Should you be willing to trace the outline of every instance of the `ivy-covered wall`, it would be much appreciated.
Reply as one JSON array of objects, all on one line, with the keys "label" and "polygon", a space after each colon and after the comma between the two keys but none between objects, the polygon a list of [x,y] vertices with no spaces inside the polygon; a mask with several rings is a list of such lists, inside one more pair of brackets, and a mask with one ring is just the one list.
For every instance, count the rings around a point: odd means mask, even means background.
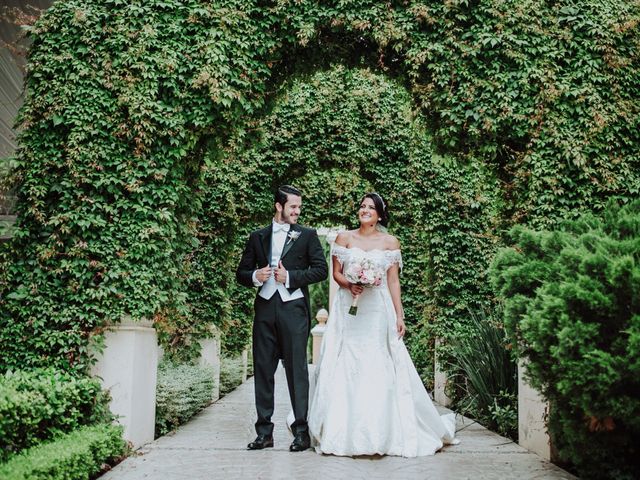
[{"label": "ivy-covered wall", "polygon": [[[231,0],[59,0],[30,31],[32,41],[18,162],[18,233],[2,253],[13,260],[1,270],[0,367],[50,364],[83,370],[87,365],[87,339],[107,322],[117,322],[122,315],[155,318],[176,332],[198,327],[197,318],[224,318],[225,329],[244,328],[243,310],[237,307],[250,292],[235,293],[229,279],[237,235],[263,219],[248,214],[268,211],[267,185],[245,184],[240,192],[225,189],[229,178],[261,178],[253,171],[260,162],[272,176],[261,177],[270,182],[292,175],[305,190],[336,209],[335,221],[345,221],[355,193],[371,185],[388,195],[398,212],[396,225],[406,252],[423,252],[406,271],[413,336],[428,342],[433,332],[416,326],[425,321],[442,334],[456,334],[467,306],[474,306],[486,288],[483,269],[498,231],[515,222],[546,226],[583,209],[599,209],[609,196],[636,197],[640,187],[638,4],[622,0],[549,2],[541,0],[342,2]],[[291,79],[325,69],[332,63],[369,68],[403,86],[424,137],[408,140],[392,137],[393,128],[372,129],[369,134],[391,139],[390,145],[413,145],[419,152],[380,149],[380,139],[367,137],[373,146],[354,155],[365,173],[361,176],[345,165],[346,156],[307,155],[301,145],[317,152],[313,139],[302,136],[292,152],[262,151],[252,129],[270,114]],[[342,198],[319,186],[327,180],[344,187]],[[370,153],[391,160],[389,164],[368,164],[364,160]],[[270,139],[273,148],[287,148],[287,139]],[[305,171],[307,163],[321,167],[314,176]],[[308,207],[304,213],[308,224],[316,220]],[[343,137],[358,148],[371,144]],[[210,268],[221,283],[208,282]],[[211,265],[193,262],[198,258],[211,258]]]}]

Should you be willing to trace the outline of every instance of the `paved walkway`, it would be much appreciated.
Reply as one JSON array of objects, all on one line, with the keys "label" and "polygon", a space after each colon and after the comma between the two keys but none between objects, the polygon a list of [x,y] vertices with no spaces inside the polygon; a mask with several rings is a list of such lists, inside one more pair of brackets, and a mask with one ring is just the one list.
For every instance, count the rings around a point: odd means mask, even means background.
[{"label": "paved walkway", "polygon": [[414,479],[518,479],[575,479],[571,475],[507,439],[489,431],[467,418],[459,417],[457,429],[461,444],[446,447],[434,456],[408,459],[396,457],[362,457],[356,458],[319,455],[312,450],[293,454],[287,450],[292,439],[285,425],[286,415],[290,407],[283,371],[279,369],[276,385],[274,448],[257,451],[246,451],[246,444],[255,437],[254,429],[253,380],[249,380],[234,391],[204,410],[173,434],[160,438],[144,447],[100,478],[104,480],[128,480],[157,479],[161,480],[236,479],[294,479],[298,480],[327,479],[407,480]]}]

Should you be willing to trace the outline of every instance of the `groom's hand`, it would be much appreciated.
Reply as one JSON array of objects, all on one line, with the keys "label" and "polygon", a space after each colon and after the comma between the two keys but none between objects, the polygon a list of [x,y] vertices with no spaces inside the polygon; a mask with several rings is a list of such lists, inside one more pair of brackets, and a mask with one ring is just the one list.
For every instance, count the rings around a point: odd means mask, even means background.
[{"label": "groom's hand", "polygon": [[266,282],[270,277],[272,273],[271,267],[268,265],[260,269],[256,270],[256,279],[262,283]]},{"label": "groom's hand", "polygon": [[282,264],[282,261],[279,261],[278,267],[275,270],[275,280],[280,283],[285,284],[285,283],[287,279],[287,271]]}]

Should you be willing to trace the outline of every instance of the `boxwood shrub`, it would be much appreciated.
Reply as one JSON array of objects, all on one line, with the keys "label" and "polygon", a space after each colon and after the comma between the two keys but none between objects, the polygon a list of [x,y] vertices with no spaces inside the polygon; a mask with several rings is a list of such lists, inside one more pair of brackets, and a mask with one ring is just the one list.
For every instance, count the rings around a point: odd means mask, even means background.
[{"label": "boxwood shrub", "polygon": [[60,435],[53,440],[23,451],[4,464],[0,466],[0,478],[4,480],[77,480],[94,478],[96,474],[103,470],[106,463],[110,463],[126,453],[126,445],[122,437],[122,427],[110,424],[101,424],[92,426],[84,426],[70,433]]},{"label": "boxwood shrub", "polygon": [[574,464],[581,478],[640,479],[640,199],[623,207],[612,201],[601,215],[585,214],[576,220],[565,222],[555,231],[535,231],[523,228],[512,229],[513,248],[505,249],[498,254],[491,271],[493,282],[505,300],[505,325],[517,344],[518,353],[528,359],[527,369],[531,382],[550,402],[549,430],[561,459]]},{"label": "boxwood shrub", "polygon": [[31,371],[21,371],[7,372],[0,376],[0,436],[2,443],[0,450],[0,462],[8,459],[12,454],[63,432],[68,432],[82,426],[111,418],[107,406],[107,396],[102,390],[98,380],[86,377],[79,377],[50,368]]}]

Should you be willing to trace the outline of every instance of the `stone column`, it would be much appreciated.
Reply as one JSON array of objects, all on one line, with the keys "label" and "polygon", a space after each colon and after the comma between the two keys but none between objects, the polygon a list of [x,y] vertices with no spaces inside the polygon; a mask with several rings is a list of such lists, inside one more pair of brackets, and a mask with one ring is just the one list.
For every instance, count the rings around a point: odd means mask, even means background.
[{"label": "stone column", "polygon": [[201,352],[198,364],[202,366],[207,366],[213,368],[214,384],[212,395],[212,401],[216,401],[219,399],[220,383],[220,373],[221,365],[220,354],[221,356],[220,331],[213,325],[211,325],[211,338],[200,339]]},{"label": "stone column", "polygon": [[552,456],[550,437],[547,432],[546,419],[550,405],[541,397],[540,393],[529,385],[524,378],[524,365],[521,360],[518,365],[518,443],[525,448],[533,452],[547,460],[551,460]]},{"label": "stone column", "polygon": [[247,380],[248,376],[248,348],[245,348],[242,352],[241,356],[242,360],[242,381],[243,383]]},{"label": "stone column", "polygon": [[326,328],[326,324],[328,317],[328,313],[326,309],[320,309],[317,314],[316,318],[318,322],[316,326],[314,326],[311,332],[313,338],[312,351],[312,364],[317,365],[319,360],[322,342],[324,333]]},{"label": "stone column", "polygon": [[119,324],[109,327],[105,335],[103,352],[95,354],[97,361],[92,368],[92,375],[100,378],[103,388],[109,391],[111,396],[110,407],[111,412],[118,416],[118,422],[124,426],[124,439],[130,441],[135,449],[154,440],[156,396],[157,364],[157,337],[151,321],[145,320],[133,322],[130,317],[125,317]]},{"label": "stone column", "polygon": [[448,381],[447,375],[440,367],[438,360],[438,353],[441,340],[440,338],[436,338],[434,354],[434,400],[438,403],[444,406],[449,406],[452,402],[450,398],[446,394],[446,388]]}]

